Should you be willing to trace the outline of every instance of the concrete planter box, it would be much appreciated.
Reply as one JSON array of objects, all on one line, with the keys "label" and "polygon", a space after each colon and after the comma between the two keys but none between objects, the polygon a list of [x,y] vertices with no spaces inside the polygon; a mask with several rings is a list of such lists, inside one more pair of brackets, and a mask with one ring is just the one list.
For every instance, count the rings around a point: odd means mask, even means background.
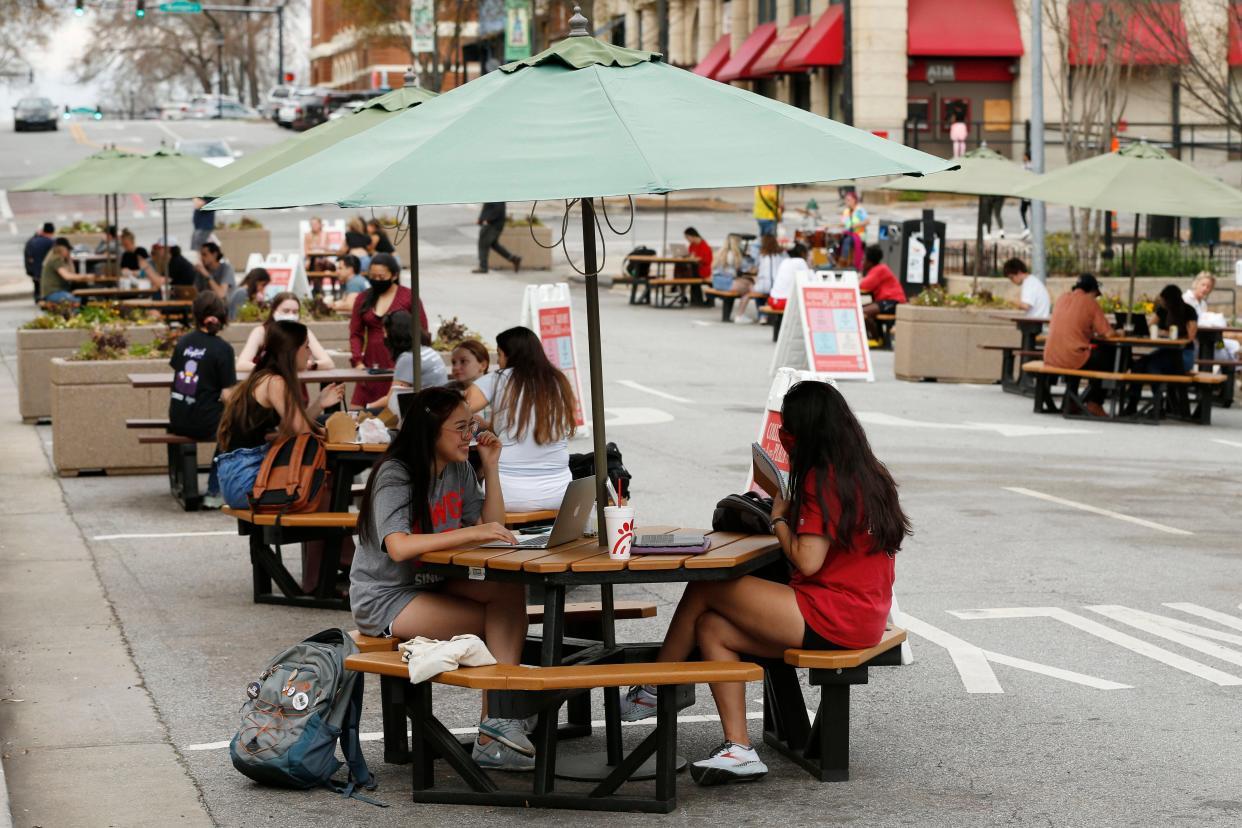
[{"label": "concrete planter box", "polygon": [[[134,389],[127,378],[129,373],[158,371],[167,367],[165,360],[70,361],[58,358],[51,361],[51,391],[53,426],[53,462],[60,475],[73,475],[85,471],[102,471],[112,473],[165,473],[167,469],[167,451],[164,445],[139,445],[138,436],[144,432],[126,429],[125,420],[131,418],[167,418],[169,391],[165,389]],[[200,444],[199,463],[204,466],[211,461],[214,444]]]},{"label": "concrete planter box", "polygon": [[[17,336],[19,410],[24,421],[29,423],[52,415],[50,384],[51,363],[53,359],[70,357],[91,337],[90,329],[60,329],[56,330],[18,330]],[[149,343],[165,329],[162,325],[127,327],[126,333],[131,343],[140,344]]]},{"label": "concrete planter box", "polygon": [[1012,322],[991,316],[996,310],[945,308],[899,305],[894,330],[894,371],[899,379],[915,381],[929,379],[953,382],[994,383],[1000,379],[1001,352],[980,350],[979,345],[1021,345],[1020,333]]},{"label": "concrete planter box", "polygon": [[[539,244],[532,240],[530,226],[511,226],[507,225],[499,238],[500,244],[513,254],[522,258],[522,269],[546,270],[551,268],[551,250],[538,246],[541,244],[546,246],[551,245],[551,231],[549,227],[539,224],[532,229]],[[489,268],[502,270],[513,266],[492,250],[489,259]]]},{"label": "concrete planter box", "polygon": [[239,283],[244,276],[248,258],[253,252],[265,256],[271,252],[270,230],[263,228],[243,230],[233,229],[218,229],[214,231],[224,255],[233,266]]},{"label": "concrete planter box", "polygon": [[104,239],[104,235],[101,231],[94,233],[73,233],[65,234],[64,238],[68,239],[75,249],[80,245],[86,246],[93,252]]},{"label": "concrete planter box", "polygon": [[[334,358],[339,368],[348,367],[349,343],[348,319],[325,321],[310,321],[307,325],[326,350],[345,354],[344,361]],[[236,353],[240,353],[253,329],[262,323],[248,322],[246,323],[232,323],[221,333],[221,337],[233,347]]]}]

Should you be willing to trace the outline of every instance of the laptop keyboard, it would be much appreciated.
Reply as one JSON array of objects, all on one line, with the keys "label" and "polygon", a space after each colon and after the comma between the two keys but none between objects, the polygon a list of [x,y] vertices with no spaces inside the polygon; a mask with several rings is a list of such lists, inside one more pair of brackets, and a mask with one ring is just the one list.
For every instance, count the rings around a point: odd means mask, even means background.
[{"label": "laptop keyboard", "polygon": [[524,549],[537,548],[541,548],[547,545],[548,539],[548,535],[541,535],[529,538],[516,544],[516,548]]}]

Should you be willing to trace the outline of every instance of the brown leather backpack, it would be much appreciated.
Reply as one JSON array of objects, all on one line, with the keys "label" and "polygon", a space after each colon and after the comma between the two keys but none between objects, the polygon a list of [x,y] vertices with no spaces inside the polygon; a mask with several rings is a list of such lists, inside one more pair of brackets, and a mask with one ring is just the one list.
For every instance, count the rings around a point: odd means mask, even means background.
[{"label": "brown leather backpack", "polygon": [[301,513],[317,511],[328,490],[327,456],[323,442],[316,434],[304,433],[276,441],[270,447],[258,472],[250,498],[252,512],[272,514]]}]

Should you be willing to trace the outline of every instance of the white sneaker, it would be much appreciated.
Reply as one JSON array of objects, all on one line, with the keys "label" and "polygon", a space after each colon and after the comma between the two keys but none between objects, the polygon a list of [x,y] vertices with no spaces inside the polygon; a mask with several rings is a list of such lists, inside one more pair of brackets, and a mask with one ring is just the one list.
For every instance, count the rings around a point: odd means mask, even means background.
[{"label": "white sneaker", "polygon": [[218,495],[207,495],[202,498],[200,508],[204,510],[216,510],[220,509],[225,505],[222,497]]},{"label": "white sneaker", "polygon": [[533,743],[529,740],[523,719],[505,719],[493,717],[488,717],[481,722],[478,728],[480,733],[522,754],[533,756],[535,752]]},{"label": "white sneaker", "polygon": [[632,686],[620,702],[620,712],[622,721],[640,721],[656,715],[656,704],[657,698],[654,692],[642,685]]},{"label": "white sneaker", "polygon": [[997,234],[997,238],[1003,240],[1005,237],[1005,232],[1003,229],[999,229]]},{"label": "white sneaker", "polygon": [[512,749],[507,745],[494,739],[485,745],[476,740],[472,752],[472,759],[480,768],[516,772],[528,772],[533,770],[535,765],[535,759]]},{"label": "white sneaker", "polygon": [[1028,240],[1031,235],[1029,228],[1023,230],[1020,236],[1020,240]]},{"label": "white sneaker", "polygon": [[711,786],[739,782],[757,781],[767,774],[768,768],[759,758],[753,747],[740,745],[726,741],[719,746],[708,758],[692,764],[690,770],[694,781],[703,786]]},{"label": "white sneaker", "polygon": [[743,315],[738,317],[733,320],[735,324],[752,324],[756,321],[749,316]]}]

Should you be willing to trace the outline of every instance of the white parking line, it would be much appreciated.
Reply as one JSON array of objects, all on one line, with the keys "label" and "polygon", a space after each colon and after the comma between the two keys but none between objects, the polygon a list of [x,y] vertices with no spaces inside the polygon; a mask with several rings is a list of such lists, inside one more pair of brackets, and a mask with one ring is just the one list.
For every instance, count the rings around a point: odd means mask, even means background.
[{"label": "white parking line", "polygon": [[8,200],[6,190],[0,189],[0,219],[4,220],[8,225],[11,234],[18,235],[18,227],[14,219],[14,215]]},{"label": "white parking line", "polygon": [[1216,443],[1238,448],[1242,448],[1242,443],[1233,441],[1218,439],[1211,440]]},{"label": "white parking line", "polygon": [[1079,510],[1123,521],[1175,535],[1192,536],[1193,532],[1172,527],[1151,521],[1065,499],[1022,487],[1002,487],[1004,490],[1048,501]]},{"label": "white parking line", "polygon": [[1242,630],[1242,618],[1198,605],[1193,603],[1180,602],[1165,603],[1164,606],[1204,618],[1234,629]]},{"label": "white parking line", "polygon": [[676,402],[688,404],[693,404],[694,401],[686,398],[675,395],[652,388],[631,380],[617,380],[618,384],[658,397]]},{"label": "white parking line", "polygon": [[94,536],[91,540],[102,541],[130,539],[156,539],[215,536],[236,536],[236,531],[207,531],[203,532],[165,533],[150,533],[118,534]]},{"label": "white parking line", "polygon": [[[185,751],[207,751],[225,749],[230,745],[228,740],[208,743],[192,744],[185,747]],[[719,722],[719,717],[715,715],[684,715],[677,718],[678,724]],[[359,734],[360,741],[366,742],[382,740],[383,736],[382,732],[365,732]],[[477,727],[471,726],[450,729],[450,733],[457,736],[473,734],[477,732]],[[620,722],[625,727],[655,726],[655,718],[647,720],[631,722],[627,721]],[[761,719],[763,715],[762,711],[749,711],[746,715],[747,720]],[[591,722],[592,727],[601,728],[605,726],[605,722],[601,720],[596,720]],[[815,715],[814,711],[808,711],[811,717]]]},{"label": "white parking line", "polygon": [[182,140],[180,135],[179,135],[170,128],[162,121],[157,121],[154,122],[157,127],[166,134],[171,137],[174,141],[178,141]]}]

